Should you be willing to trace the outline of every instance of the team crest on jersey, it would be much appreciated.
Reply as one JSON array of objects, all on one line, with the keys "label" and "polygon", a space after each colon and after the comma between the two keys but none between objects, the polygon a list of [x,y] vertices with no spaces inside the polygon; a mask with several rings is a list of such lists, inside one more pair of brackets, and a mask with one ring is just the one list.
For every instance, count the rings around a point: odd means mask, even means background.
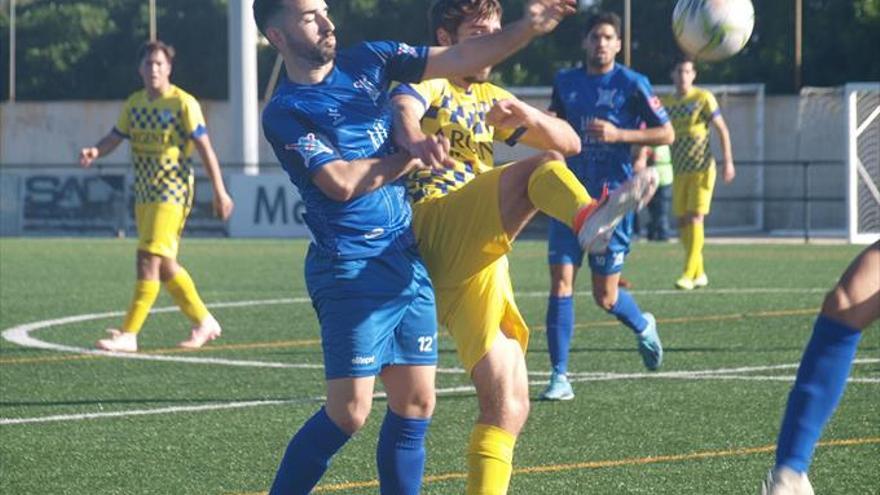
[{"label": "team crest on jersey", "polygon": [[397,55],[408,55],[417,58],[418,54],[415,48],[405,43],[399,43],[397,49]]},{"label": "team crest on jersey", "polygon": [[596,104],[597,107],[601,107],[604,106],[613,108],[615,105],[615,98],[617,91],[616,89],[608,89],[598,88],[598,96]]},{"label": "team crest on jersey", "polygon": [[362,76],[352,84],[354,87],[363,91],[366,92],[374,104],[380,99],[381,93],[374,83],[365,76]]},{"label": "team crest on jersey", "polygon": [[296,144],[285,144],[285,150],[295,150],[301,155],[305,162],[307,167],[310,166],[311,159],[316,156],[325,153],[332,154],[332,150],[312,133],[306,135],[299,138]]},{"label": "team crest on jersey", "polygon": [[331,120],[334,126],[338,125],[344,121],[345,117],[340,112],[339,108],[335,107],[330,107],[327,111],[328,116]]}]

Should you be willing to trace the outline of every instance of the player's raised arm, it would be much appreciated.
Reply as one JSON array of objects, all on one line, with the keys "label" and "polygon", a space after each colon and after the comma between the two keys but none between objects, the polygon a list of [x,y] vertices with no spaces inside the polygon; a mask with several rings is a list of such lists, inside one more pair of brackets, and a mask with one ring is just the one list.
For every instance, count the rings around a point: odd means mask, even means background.
[{"label": "player's raised arm", "polygon": [[100,139],[98,143],[91,147],[85,147],[81,149],[78,159],[80,166],[87,169],[97,159],[110,153],[125,139],[118,133],[114,129],[106,135]]},{"label": "player's raised arm", "polygon": [[523,18],[507,25],[499,32],[467,40],[451,46],[435,47],[430,48],[427,65],[422,80],[468,75],[475,72],[486,66],[496,65],[529,43],[533,38],[553,31],[562,19],[576,12],[576,0],[530,0],[526,5]]},{"label": "player's raised arm", "polygon": [[516,141],[541,150],[555,150],[566,156],[577,155],[581,150],[581,140],[572,127],[565,121],[541,111],[516,98],[512,98],[498,101],[487,114],[487,122],[496,127],[511,129],[522,129],[522,134]]},{"label": "player's raised arm", "polygon": [[328,163],[320,167],[312,176],[312,181],[324,194],[335,201],[344,202],[378,189],[384,185],[395,181],[415,168],[422,166],[422,162],[411,157],[408,153],[399,152],[392,155],[379,158],[368,158],[349,161],[337,160]]}]

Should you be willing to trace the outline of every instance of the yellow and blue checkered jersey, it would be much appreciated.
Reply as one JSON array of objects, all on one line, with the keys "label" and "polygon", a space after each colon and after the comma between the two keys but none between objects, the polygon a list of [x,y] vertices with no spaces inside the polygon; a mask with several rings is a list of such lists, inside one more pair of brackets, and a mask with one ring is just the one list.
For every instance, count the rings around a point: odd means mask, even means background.
[{"label": "yellow and blue checkered jersey", "polygon": [[150,101],[146,90],[137,91],[128,98],[119,116],[114,132],[130,141],[135,180],[134,185],[136,203],[171,203],[189,205],[192,201],[194,178],[191,155],[194,145],[194,139],[206,134],[205,122],[200,106],[194,97],[172,84],[166,93]]},{"label": "yellow and blue checkered jersey", "polygon": [[518,133],[513,129],[503,129],[490,126],[486,123],[486,115],[497,101],[515,98],[511,93],[490,83],[474,83],[464,89],[445,79],[434,79],[415,84],[403,84],[395,88],[391,95],[408,94],[419,100],[426,110],[421,122],[422,131],[429,135],[441,134],[450,141],[450,155],[455,162],[455,167],[441,170],[418,170],[409,175],[406,182],[408,194],[413,202],[417,203],[426,199],[440,197],[460,188],[481,173],[491,170],[494,166],[494,141],[504,141],[513,146]]},{"label": "yellow and blue checkered jersey", "polygon": [[698,172],[706,170],[714,165],[714,159],[710,149],[709,126],[713,119],[721,113],[714,95],[710,91],[697,87],[693,87],[683,97],[676,94],[663,96],[661,100],[666,108],[675,131],[675,140],[671,146],[673,167],[676,173],[689,172]]}]

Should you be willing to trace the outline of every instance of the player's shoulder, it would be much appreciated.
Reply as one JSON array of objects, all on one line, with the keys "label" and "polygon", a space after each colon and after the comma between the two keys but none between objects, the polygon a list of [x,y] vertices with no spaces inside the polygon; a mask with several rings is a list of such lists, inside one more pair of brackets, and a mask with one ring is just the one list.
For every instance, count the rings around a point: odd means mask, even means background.
[{"label": "player's shoulder", "polygon": [[484,82],[473,85],[473,90],[479,100],[499,100],[508,99],[514,96],[509,91],[499,86],[489,82]]},{"label": "player's shoulder", "polygon": [[125,101],[124,106],[129,107],[141,105],[147,101],[147,94],[146,89],[141,89],[135,91],[128,96]]},{"label": "player's shoulder", "polygon": [[615,64],[615,68],[616,72],[615,76],[622,81],[634,87],[641,86],[646,86],[650,87],[650,81],[647,76],[629,67],[619,64]]},{"label": "player's shoulder", "polygon": [[176,85],[172,85],[170,93],[172,98],[178,100],[182,106],[188,107],[193,106],[198,106],[199,104],[197,98],[193,95],[184,90]]},{"label": "player's shoulder", "polygon": [[695,86],[693,88],[693,96],[695,99],[712,101],[715,100],[715,97],[711,90],[703,87]]},{"label": "player's shoulder", "polygon": [[584,68],[580,66],[576,66],[574,67],[568,68],[557,71],[555,78],[556,83],[567,83],[572,82],[584,77],[585,73]]},{"label": "player's shoulder", "polygon": [[[336,58],[342,58],[357,62],[366,62],[370,58],[385,61],[397,55],[405,55],[418,56],[418,49],[406,43],[389,40],[379,40],[377,41],[362,41],[340,51]],[[363,57],[370,57],[366,59]]]}]

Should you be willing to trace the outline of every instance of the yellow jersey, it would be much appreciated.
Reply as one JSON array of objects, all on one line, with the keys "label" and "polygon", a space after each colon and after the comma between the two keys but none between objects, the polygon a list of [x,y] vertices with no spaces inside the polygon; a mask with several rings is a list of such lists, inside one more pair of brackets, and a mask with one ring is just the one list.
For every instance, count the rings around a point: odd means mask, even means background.
[{"label": "yellow jersey", "polygon": [[721,112],[714,96],[710,91],[694,86],[688,93],[682,96],[675,94],[663,96],[661,100],[668,113],[675,132],[675,140],[671,146],[673,167],[676,173],[689,172],[700,172],[714,166],[714,159],[711,152],[709,137],[709,126],[711,122]]},{"label": "yellow jersey", "polygon": [[421,121],[421,129],[426,134],[442,134],[450,141],[450,156],[456,161],[453,168],[438,170],[417,170],[406,177],[407,192],[414,203],[445,195],[460,188],[478,175],[492,169],[494,165],[494,141],[505,141],[512,145],[517,133],[515,129],[494,128],[486,123],[486,115],[497,101],[515,98],[511,93],[490,83],[476,83],[462,89],[446,79],[434,79],[415,84],[402,84],[394,92],[414,95],[424,106],[426,111]]},{"label": "yellow jersey", "polygon": [[114,132],[130,140],[134,176],[135,203],[172,203],[188,205],[192,202],[194,178],[191,155],[194,145],[194,139],[206,134],[205,122],[200,106],[194,97],[172,84],[167,92],[151,101],[146,90],[137,91],[128,98],[117,121]]}]

